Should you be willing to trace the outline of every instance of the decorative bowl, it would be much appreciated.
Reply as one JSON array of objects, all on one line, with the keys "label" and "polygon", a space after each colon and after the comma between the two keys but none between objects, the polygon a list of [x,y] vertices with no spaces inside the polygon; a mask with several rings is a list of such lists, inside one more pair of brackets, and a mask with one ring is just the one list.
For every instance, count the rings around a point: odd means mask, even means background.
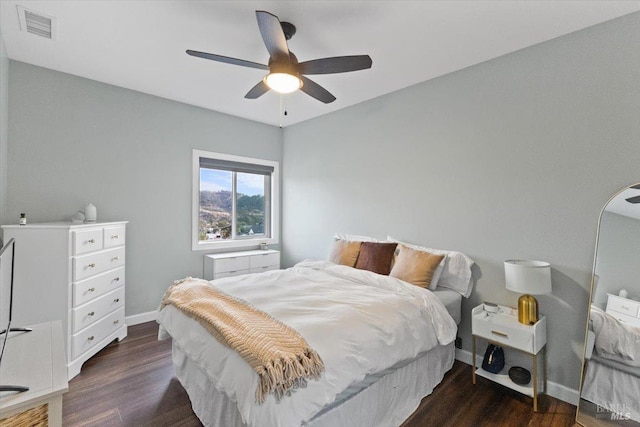
[{"label": "decorative bowl", "polygon": [[531,379],[531,373],[526,369],[522,367],[514,366],[509,369],[508,373],[509,377],[515,384],[522,385],[526,385],[530,383]]}]

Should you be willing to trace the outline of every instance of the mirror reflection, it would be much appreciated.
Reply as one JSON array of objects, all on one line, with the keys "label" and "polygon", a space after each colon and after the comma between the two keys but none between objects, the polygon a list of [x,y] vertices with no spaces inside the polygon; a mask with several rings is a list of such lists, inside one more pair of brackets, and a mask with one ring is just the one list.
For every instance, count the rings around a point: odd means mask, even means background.
[{"label": "mirror reflection", "polygon": [[617,425],[640,426],[640,183],[620,191],[607,204],[601,214],[596,249],[583,367],[581,393],[577,417],[579,423],[586,426]]}]

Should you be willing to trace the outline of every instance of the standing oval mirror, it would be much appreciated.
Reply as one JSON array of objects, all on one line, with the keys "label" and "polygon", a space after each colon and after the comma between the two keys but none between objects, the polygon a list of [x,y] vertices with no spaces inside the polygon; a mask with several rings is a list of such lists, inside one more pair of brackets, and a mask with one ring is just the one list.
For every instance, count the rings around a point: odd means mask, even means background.
[{"label": "standing oval mirror", "polygon": [[579,404],[576,419],[578,423],[585,426],[618,425],[640,426],[640,183],[622,190],[612,197],[601,212],[598,229],[591,288],[589,313],[587,323]]}]

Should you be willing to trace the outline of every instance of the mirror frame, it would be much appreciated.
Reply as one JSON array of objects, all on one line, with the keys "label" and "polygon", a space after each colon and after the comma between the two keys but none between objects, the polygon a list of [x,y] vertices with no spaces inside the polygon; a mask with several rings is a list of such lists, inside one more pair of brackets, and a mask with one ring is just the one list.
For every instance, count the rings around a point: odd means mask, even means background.
[{"label": "mirror frame", "polygon": [[580,377],[578,400],[576,407],[575,423],[581,426],[588,427],[578,420],[580,412],[580,402],[582,394],[585,370],[585,358],[587,347],[587,340],[590,318],[590,307],[593,297],[595,277],[595,271],[598,254],[599,239],[600,235],[602,221],[602,217],[608,205],[620,194],[630,188],[640,185],[640,181],[629,185],[619,190],[609,198],[602,208],[598,218],[598,221],[596,233],[594,255],[591,275],[589,295],[587,310],[587,314],[585,326],[584,339]]}]

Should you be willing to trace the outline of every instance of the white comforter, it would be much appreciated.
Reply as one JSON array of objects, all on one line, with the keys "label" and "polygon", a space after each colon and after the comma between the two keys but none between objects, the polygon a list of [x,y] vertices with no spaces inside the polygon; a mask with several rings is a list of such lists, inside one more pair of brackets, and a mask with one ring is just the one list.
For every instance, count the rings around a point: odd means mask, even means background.
[{"label": "white comforter", "polygon": [[250,426],[299,426],[319,412],[324,406],[333,402],[338,394],[351,385],[360,382],[367,374],[374,374],[405,360],[411,359],[439,344],[445,345],[455,340],[457,326],[442,304],[431,292],[394,278],[321,261],[304,261],[289,269],[216,280],[213,284],[223,290],[272,315],[298,331],[321,356],[325,365],[325,371],[319,381],[309,381],[308,386],[277,402],[270,394],[263,405],[255,403],[255,391],[258,384],[258,376],[238,354],[220,344],[196,322],[172,306],[165,307],[159,314],[158,320],[161,325],[161,334],[168,332],[176,344],[201,366],[219,390],[227,394],[232,401],[236,401],[244,422]]},{"label": "white comforter", "polygon": [[618,320],[596,306],[592,305],[590,312],[590,318],[595,336],[595,348],[599,356],[626,364],[635,367],[640,367],[640,328],[619,322]]}]

